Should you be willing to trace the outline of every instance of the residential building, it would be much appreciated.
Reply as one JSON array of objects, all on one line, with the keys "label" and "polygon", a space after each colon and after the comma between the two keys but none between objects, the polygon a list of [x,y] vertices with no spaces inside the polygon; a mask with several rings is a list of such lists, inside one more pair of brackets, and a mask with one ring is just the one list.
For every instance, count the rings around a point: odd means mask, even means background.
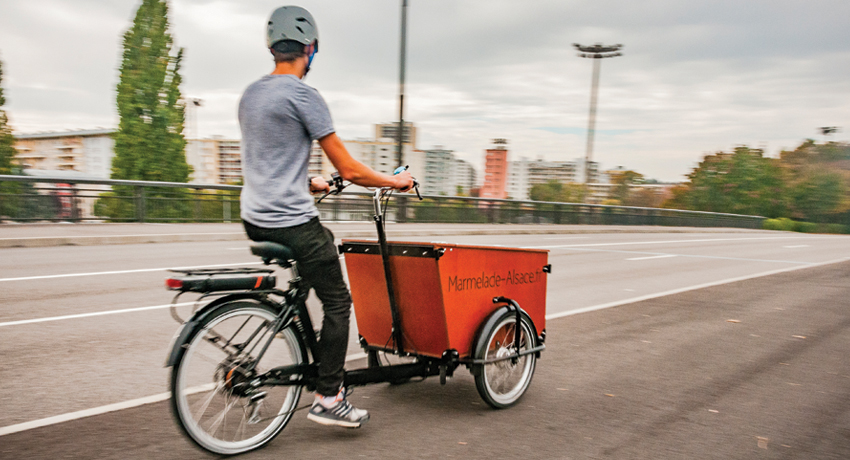
[{"label": "residential building", "polygon": [[[392,143],[397,144],[398,136],[398,123],[375,124],[375,139],[390,139]],[[416,145],[417,129],[412,122],[405,122],[404,127],[402,143],[411,145],[415,148]]]},{"label": "residential building", "polygon": [[214,139],[187,140],[185,153],[187,163],[192,167],[193,171],[190,178],[190,183],[201,184],[219,184],[219,179],[218,142]]},{"label": "residential building", "polygon": [[507,196],[512,199],[519,200],[528,200],[531,186],[528,178],[529,172],[529,165],[533,162],[523,157],[518,160],[509,162],[508,169],[507,192]]},{"label": "residential building", "polygon": [[218,146],[218,184],[227,184],[242,183],[241,151],[241,140],[216,139]]},{"label": "residential building", "polygon": [[31,170],[44,171],[76,171],[90,178],[107,179],[111,176],[112,159],[114,155],[114,140],[112,136],[116,130],[104,129],[95,130],[86,130],[24,134],[16,136],[15,148],[18,153],[14,159],[22,168]]},{"label": "residential building", "polygon": [[550,181],[556,181],[562,183],[571,183],[576,182],[576,163],[568,161],[546,161],[539,159],[528,164],[528,179],[530,186],[546,183]]},{"label": "residential building", "polygon": [[220,136],[213,136],[212,138],[187,140],[186,155],[187,163],[194,169],[189,183],[200,184],[230,184],[241,183],[242,179],[241,156],[241,141],[237,139],[226,139]]},{"label": "residential building", "polygon": [[329,179],[336,169],[325,154],[318,142],[314,141],[312,145],[308,168],[308,174],[310,177],[319,176]]},{"label": "residential building", "polygon": [[508,151],[506,146],[507,144],[507,139],[494,139],[492,148],[486,150],[485,155],[485,173],[484,182],[480,196],[483,198],[496,198],[501,199],[506,198],[507,174],[508,165],[507,160]]},{"label": "residential building", "polygon": [[455,158],[452,163],[452,171],[451,182],[454,188],[454,192],[449,195],[456,195],[459,187],[461,193],[468,195],[472,189],[476,187],[477,175],[475,168],[468,162],[462,159]]},{"label": "residential building", "polygon": [[424,170],[416,176],[422,179],[421,193],[428,195],[439,195],[452,196],[456,195],[456,186],[454,182],[453,172],[455,159],[452,151],[438,147],[433,149],[423,151],[425,164]]},{"label": "residential building", "polygon": [[[585,162],[585,158],[580,158],[575,161],[576,171],[577,177],[577,181],[582,183],[586,182],[587,174]],[[590,178],[590,183],[600,182],[599,162],[591,161],[587,164],[587,168],[589,168]]]}]

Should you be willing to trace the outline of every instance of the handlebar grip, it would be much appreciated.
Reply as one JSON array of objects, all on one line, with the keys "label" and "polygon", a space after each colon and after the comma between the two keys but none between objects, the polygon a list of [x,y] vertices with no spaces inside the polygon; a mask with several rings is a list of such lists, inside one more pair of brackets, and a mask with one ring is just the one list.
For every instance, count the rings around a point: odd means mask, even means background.
[{"label": "handlebar grip", "polygon": [[409,165],[404,165],[406,166],[400,166],[394,170],[393,175],[396,175],[408,169],[409,167]]}]

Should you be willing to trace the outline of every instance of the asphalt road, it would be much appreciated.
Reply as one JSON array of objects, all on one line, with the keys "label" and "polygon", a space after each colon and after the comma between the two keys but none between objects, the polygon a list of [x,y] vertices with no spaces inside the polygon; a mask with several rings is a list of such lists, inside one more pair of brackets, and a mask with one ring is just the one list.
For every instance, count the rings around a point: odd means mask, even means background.
[{"label": "asphalt road", "polygon": [[[373,420],[363,431],[339,432],[315,427],[299,416],[269,448],[255,454],[260,458],[290,454],[294,458],[425,457],[446,456],[528,458],[662,458],[848,458],[848,367],[843,358],[848,346],[848,263],[816,265],[850,258],[850,237],[764,232],[698,234],[475,235],[438,238],[449,242],[549,248],[553,272],[549,279],[549,345],[524,402],[508,411],[491,411],[479,400],[470,377],[462,372],[444,388],[436,380],[396,387],[380,385],[357,390],[354,403],[372,410]],[[252,263],[245,241],[215,241],[187,243],[1,249],[0,254],[0,350],[3,354],[0,432],[32,421],[164,393],[168,374],[162,367],[168,343],[177,326],[168,316],[169,293],[161,288],[165,267]],[[163,403],[156,403],[0,436],[0,458],[204,458],[178,435]],[[617,308],[574,314],[620,304]]]}]

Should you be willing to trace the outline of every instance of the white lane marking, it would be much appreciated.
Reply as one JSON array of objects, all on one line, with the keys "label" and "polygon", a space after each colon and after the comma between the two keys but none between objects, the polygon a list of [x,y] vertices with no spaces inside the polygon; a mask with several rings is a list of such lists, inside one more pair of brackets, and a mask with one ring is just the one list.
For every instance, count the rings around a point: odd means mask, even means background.
[{"label": "white lane marking", "polygon": [[33,319],[12,321],[0,323],[0,327],[16,326],[21,325],[38,323],[55,321],[73,319],[92,317],[116,314],[136,312],[147,311],[167,308],[173,306],[177,307],[191,305],[195,304],[195,302],[183,302],[183,303],[160,305],[155,306],[139,307],[126,309],[87,313],[50,317],[46,317]]},{"label": "white lane marking", "polygon": [[242,247],[238,248],[225,248],[228,250],[247,250],[250,248],[246,247]]},{"label": "white lane marking", "polygon": [[[132,408],[144,405],[156,403],[168,400],[171,396],[171,392],[166,392],[158,394],[126,401],[73,412],[17,424],[4,427],[0,427],[0,436],[2,436],[74,420]],[[213,388],[212,384],[208,384],[186,391],[189,394],[206,391]],[[346,356],[346,362],[367,358],[366,353],[357,353]]]},{"label": "white lane marking", "polygon": [[217,264],[198,266],[156,268],[110,271],[82,273],[75,273],[52,275],[43,275],[12,278],[0,278],[0,282],[35,280],[72,277],[93,276],[109,275],[135,273],[174,270],[186,270],[219,267],[224,267],[246,265],[253,265],[263,263],[261,262],[242,262],[244,263]]},{"label": "white lane marking", "polygon": [[0,428],[0,436],[11,434],[42,427],[78,419],[107,413],[158,402],[165,401],[170,397],[170,393],[159,394],[131,400],[83,410],[40,419],[8,426]]},{"label": "white lane marking", "polygon": [[789,246],[783,246],[783,248],[801,248],[808,247],[811,245],[793,245]]},{"label": "white lane marking", "polygon": [[551,240],[556,240],[575,239],[587,239],[591,237],[587,236],[563,236],[561,237],[545,237],[542,239]]},{"label": "white lane marking", "polygon": [[523,247],[529,249],[549,249],[575,247],[594,247],[605,246],[628,245],[670,244],[681,243],[710,242],[740,241],[759,240],[789,239],[822,238],[821,237],[788,236],[786,237],[761,237],[739,238],[727,238],[705,239],[681,240],[653,241],[623,242],[601,243],[582,244],[535,246],[529,246]]},{"label": "white lane marking", "polygon": [[817,263],[783,268],[711,282],[645,295],[617,301],[546,315],[546,320],[555,319],[573,315],[605,309],[657,298],[731,283],[788,272],[805,269],[829,265],[843,262],[850,261],[850,257],[843,258]]},{"label": "white lane marking", "polygon": [[[787,272],[844,262],[850,260],[850,258],[842,258],[815,264],[786,268],[733,278],[646,295],[628,299],[546,315],[546,320],[550,320],[624,305],[637,302],[700,289],[715,286]],[[166,400],[170,397],[170,393],[162,393],[160,394],[94,408],[4,427],[0,427],[0,436],[19,432],[31,429],[110,412],[158,402]],[[364,358],[366,354],[361,352],[347,356],[346,362]]]},{"label": "white lane marking", "polygon": [[[780,263],[799,264],[805,265],[817,262],[809,262],[782,260],[764,259],[757,259],[730,257],[699,255],[692,254],[672,254],[678,257],[697,258],[740,261],[753,262]],[[616,250],[595,249],[583,248],[566,248],[557,248],[571,251],[600,252],[630,254],[667,255],[667,253],[646,252],[638,251]]]},{"label": "white lane marking", "polygon": [[677,255],[675,254],[661,254],[663,255],[658,255],[641,257],[631,258],[626,259],[624,260],[631,261],[635,261],[648,260],[655,259],[668,258],[677,257]]},{"label": "white lane marking", "polygon": [[0,238],[0,240],[24,240],[47,239],[80,238],[103,238],[126,237],[137,237],[160,236],[187,236],[210,235],[231,235],[240,234],[244,235],[244,232],[220,232],[218,233],[181,233],[159,234],[136,234],[96,235],[55,236],[41,237],[16,237]]}]

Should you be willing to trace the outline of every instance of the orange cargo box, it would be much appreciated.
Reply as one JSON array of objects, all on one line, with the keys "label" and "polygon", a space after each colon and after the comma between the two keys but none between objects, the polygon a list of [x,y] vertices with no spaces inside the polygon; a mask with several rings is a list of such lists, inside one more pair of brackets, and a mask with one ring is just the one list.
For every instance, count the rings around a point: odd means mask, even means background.
[{"label": "orange cargo box", "polygon": [[[493,298],[501,296],[515,300],[533,321],[539,336],[545,327],[548,250],[458,245],[445,243],[421,243],[393,242],[389,245],[390,264],[403,337],[404,351],[439,358],[445,350],[455,349],[463,359],[470,356],[476,334],[487,317],[501,305],[493,304]],[[374,241],[344,240],[340,250],[344,255],[359,333],[370,347],[388,350],[396,348],[392,338],[392,318],[379,244]]]}]

